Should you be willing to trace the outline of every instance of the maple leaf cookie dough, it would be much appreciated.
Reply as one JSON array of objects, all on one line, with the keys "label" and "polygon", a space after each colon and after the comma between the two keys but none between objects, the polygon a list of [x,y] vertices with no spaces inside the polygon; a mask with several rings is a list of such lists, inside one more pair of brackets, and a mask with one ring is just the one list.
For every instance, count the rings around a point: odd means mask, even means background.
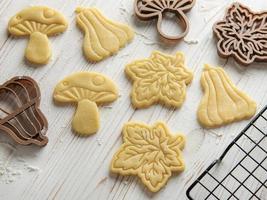
[{"label": "maple leaf cookie dough", "polygon": [[55,35],[64,32],[67,28],[68,24],[64,16],[60,13],[54,9],[43,6],[35,6],[24,9],[11,18],[8,24],[8,29],[9,33],[15,36],[27,36],[30,38],[25,52],[25,56],[27,60],[33,63],[38,64],[46,64],[49,60],[51,56],[51,50],[50,43],[47,36]]},{"label": "maple leaf cookie dough", "polygon": [[131,94],[131,100],[134,107],[139,108],[145,108],[155,104],[159,103],[163,104],[167,106],[180,107],[184,101],[186,96],[186,88],[188,84],[190,84],[193,78],[193,74],[185,67],[185,59],[183,53],[178,52],[173,56],[164,54],[155,50],[150,57],[151,58],[135,61],[131,63],[126,66],[125,71],[126,75],[133,81],[133,86]]},{"label": "maple leaf cookie dough", "polygon": [[255,114],[256,110],[256,103],[248,96],[237,88],[232,82],[228,76],[222,68],[218,67],[214,68],[210,66],[206,64],[201,78],[201,84],[204,91],[204,95],[200,103],[197,114],[200,124],[208,128],[212,128],[217,127],[231,123],[237,121],[250,118]]},{"label": "maple leaf cookie dough", "polygon": [[79,72],[71,75],[59,82],[55,88],[53,97],[56,102],[69,103],[77,103],[77,109],[72,121],[72,127],[74,131],[81,135],[89,135],[93,134],[97,132],[100,126],[99,114],[97,105],[101,105],[115,101],[118,97],[118,91],[116,85],[107,77],[99,73],[93,72]]},{"label": "maple leaf cookie dough", "polygon": [[132,40],[134,36],[134,32],[129,26],[112,21],[103,16],[100,11],[95,8],[76,8],[77,17],[76,18],[78,27],[84,32],[83,51],[86,58],[90,61],[95,62],[100,61],[118,52],[120,48],[124,47],[128,43]]},{"label": "maple leaf cookie dough", "polygon": [[111,165],[111,171],[123,175],[137,175],[150,191],[155,192],[159,191],[165,185],[172,174],[172,172],[181,172],[186,168],[183,160],[181,151],[184,147],[185,143],[185,139],[183,135],[171,135],[165,124],[161,122],[157,122],[152,127],[142,123],[131,122],[124,125],[123,130],[123,144],[114,156]]}]

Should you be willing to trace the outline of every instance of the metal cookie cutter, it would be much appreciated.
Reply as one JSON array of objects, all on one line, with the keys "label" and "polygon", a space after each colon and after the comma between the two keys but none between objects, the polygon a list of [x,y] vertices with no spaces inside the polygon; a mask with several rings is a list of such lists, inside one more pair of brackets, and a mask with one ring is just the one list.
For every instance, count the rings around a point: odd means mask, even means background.
[{"label": "metal cookie cutter", "polygon": [[[135,0],[135,12],[138,18],[142,20],[148,20],[157,19],[157,29],[160,35],[164,38],[171,41],[176,41],[181,39],[186,36],[189,30],[189,23],[187,18],[185,14],[185,12],[189,11],[194,5],[195,4],[195,0]],[[174,36],[167,35],[161,28],[162,22],[164,15],[167,12],[171,12],[175,14],[180,20],[181,26],[183,27],[183,31],[181,34]]]},{"label": "metal cookie cutter", "polygon": [[40,93],[39,88],[37,84],[32,78],[23,76],[24,77],[15,77],[0,86],[0,131],[8,134],[18,143],[24,145],[35,144],[39,146],[43,146],[47,144],[48,139],[45,135],[46,131],[47,131],[48,123],[45,117],[42,113],[39,108],[40,100]]}]

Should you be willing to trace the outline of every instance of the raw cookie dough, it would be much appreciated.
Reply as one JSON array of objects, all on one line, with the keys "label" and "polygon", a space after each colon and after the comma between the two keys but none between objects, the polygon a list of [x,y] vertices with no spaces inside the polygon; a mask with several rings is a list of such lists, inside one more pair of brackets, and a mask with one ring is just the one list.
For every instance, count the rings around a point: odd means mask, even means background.
[{"label": "raw cookie dough", "polygon": [[72,123],[72,127],[74,131],[82,135],[89,135],[93,134],[97,132],[99,128],[99,115],[97,105],[99,105],[112,102],[116,100],[118,96],[118,91],[115,85],[112,80],[101,74],[94,72],[78,72],[67,77],[60,82],[58,84],[55,88],[54,93],[54,100],[58,102],[67,103],[77,103],[77,109],[74,117]]},{"label": "raw cookie dough", "polygon": [[100,61],[118,52],[120,48],[124,47],[125,45],[133,39],[134,33],[132,29],[128,26],[118,23],[112,21],[104,17],[97,9],[93,8],[76,8],[77,16],[76,18],[78,27],[84,32],[84,37],[83,48],[84,54],[89,61],[95,62]]},{"label": "raw cookie dough", "polygon": [[8,29],[9,33],[15,36],[29,36],[30,38],[28,45],[25,52],[25,56],[27,59],[29,61],[36,64],[46,64],[49,60],[51,56],[51,49],[48,37],[54,35],[64,32],[67,28],[68,24],[64,16],[55,10],[47,7],[41,6],[35,6],[33,7],[27,8],[21,11],[11,18],[8,25]]},{"label": "raw cookie dough", "polygon": [[186,96],[186,86],[192,82],[193,76],[191,72],[186,69],[184,62],[184,56],[181,52],[177,52],[175,56],[166,55],[154,50],[150,58],[136,61],[131,63],[126,66],[125,71],[126,75],[133,81],[133,88],[131,94],[131,98],[133,106],[137,108],[145,108],[157,103],[166,104],[164,105],[168,106],[180,107],[184,101]]},{"label": "raw cookie dough", "polygon": [[255,114],[256,110],[256,103],[248,96],[236,88],[223,69],[219,67],[215,68],[206,65],[203,73],[201,79],[201,84],[204,90],[204,96],[201,101],[199,106],[197,115],[199,121],[203,126],[208,128],[212,128],[220,126],[245,119],[251,118]]},{"label": "raw cookie dough", "polygon": [[112,172],[124,175],[135,175],[139,176],[144,184],[153,192],[159,191],[167,182],[173,172],[182,172],[185,167],[181,151],[184,147],[185,143],[185,138],[181,135],[171,135],[165,124],[161,122],[159,122],[152,126],[150,126],[140,123],[131,122],[124,125],[123,130],[123,144],[114,156],[112,160],[111,169]]}]

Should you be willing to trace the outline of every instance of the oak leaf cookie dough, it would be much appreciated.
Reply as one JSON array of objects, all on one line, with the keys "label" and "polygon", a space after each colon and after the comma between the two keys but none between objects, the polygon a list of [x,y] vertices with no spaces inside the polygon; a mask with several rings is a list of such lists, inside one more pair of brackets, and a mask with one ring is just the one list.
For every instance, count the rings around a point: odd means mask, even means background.
[{"label": "oak leaf cookie dough", "polygon": [[118,91],[116,85],[107,77],[99,73],[93,72],[79,72],[71,75],[59,82],[55,88],[53,97],[56,102],[69,103],[77,103],[77,109],[72,121],[72,126],[73,130],[79,134],[84,135],[89,135],[93,134],[97,132],[100,126],[99,114],[97,105],[101,105],[115,101],[118,97]]},{"label": "oak leaf cookie dough", "polygon": [[95,62],[100,61],[118,52],[120,48],[124,47],[128,43],[132,40],[134,36],[134,32],[129,26],[112,21],[103,16],[96,8],[76,8],[77,16],[76,18],[78,27],[84,32],[83,51],[86,58],[90,61]]},{"label": "oak leaf cookie dough", "polygon": [[169,106],[180,107],[184,101],[186,96],[186,86],[192,82],[193,76],[191,72],[185,67],[185,59],[183,53],[177,52],[175,56],[167,55],[157,51],[154,51],[150,58],[141,60],[135,61],[131,63],[126,66],[125,71],[126,75],[133,81],[133,88],[131,94],[131,100],[134,107],[139,108],[145,108],[150,106],[153,104],[160,103]]},{"label": "oak leaf cookie dough", "polygon": [[185,167],[181,151],[184,147],[185,143],[185,138],[181,135],[171,135],[165,124],[161,122],[156,122],[153,126],[149,126],[142,123],[137,123],[131,122],[124,125],[123,130],[123,144],[114,156],[111,165],[111,171],[123,175],[137,175],[148,188],[150,191],[155,192],[159,191],[167,182],[173,172],[182,172]]},{"label": "oak leaf cookie dough", "polygon": [[204,127],[211,128],[217,127],[231,123],[237,121],[250,118],[255,114],[256,110],[256,104],[251,98],[241,91],[234,85],[225,72],[222,68],[218,67],[214,68],[210,66],[206,64],[201,78],[201,84],[203,88],[204,92],[204,96],[201,101],[199,106],[197,115],[199,121]]},{"label": "oak leaf cookie dough", "polygon": [[8,24],[8,29],[9,33],[15,36],[28,36],[30,37],[28,45],[25,52],[25,56],[27,60],[33,63],[38,64],[46,64],[49,60],[51,56],[51,49],[48,37],[54,35],[64,32],[67,28],[68,24],[64,16],[60,13],[54,9],[43,6],[35,6],[24,9],[11,18]]}]

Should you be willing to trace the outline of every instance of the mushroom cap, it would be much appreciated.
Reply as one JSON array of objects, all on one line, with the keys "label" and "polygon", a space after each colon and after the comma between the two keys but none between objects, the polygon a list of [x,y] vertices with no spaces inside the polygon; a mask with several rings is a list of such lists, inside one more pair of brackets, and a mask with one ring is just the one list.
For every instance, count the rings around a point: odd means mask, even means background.
[{"label": "mushroom cap", "polygon": [[34,6],[36,7],[31,7],[24,9],[19,12],[14,16],[11,18],[8,24],[8,30],[12,35],[19,36],[25,36],[29,35],[34,32],[40,32],[45,34],[49,36],[50,35],[54,35],[65,31],[68,25],[67,21],[63,15],[54,9],[43,6]]},{"label": "mushroom cap", "polygon": [[70,102],[78,102],[82,100],[87,99],[98,104],[102,104],[111,102],[116,100],[118,96],[118,91],[116,86],[113,81],[108,78],[100,73],[92,72],[79,72],[71,75],[67,77],[57,84],[54,91],[54,100],[65,103]]}]

